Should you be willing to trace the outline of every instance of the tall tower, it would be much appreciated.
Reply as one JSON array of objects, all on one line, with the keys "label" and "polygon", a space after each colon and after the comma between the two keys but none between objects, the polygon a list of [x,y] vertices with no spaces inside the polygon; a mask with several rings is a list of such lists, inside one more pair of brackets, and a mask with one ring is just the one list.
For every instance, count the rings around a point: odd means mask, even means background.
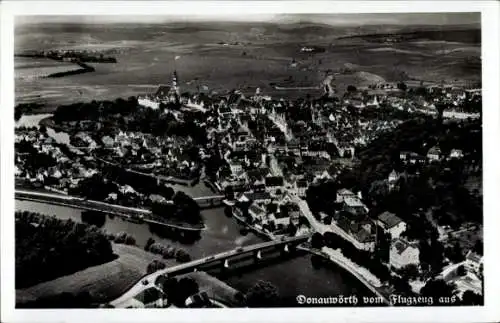
[{"label": "tall tower", "polygon": [[180,94],[180,90],[178,84],[178,78],[176,70],[174,70],[172,78],[172,87],[177,95],[179,96]]},{"label": "tall tower", "polygon": [[179,103],[180,99],[180,92],[178,84],[178,81],[177,72],[174,70],[172,77],[172,82],[169,93],[169,101],[173,103]]}]

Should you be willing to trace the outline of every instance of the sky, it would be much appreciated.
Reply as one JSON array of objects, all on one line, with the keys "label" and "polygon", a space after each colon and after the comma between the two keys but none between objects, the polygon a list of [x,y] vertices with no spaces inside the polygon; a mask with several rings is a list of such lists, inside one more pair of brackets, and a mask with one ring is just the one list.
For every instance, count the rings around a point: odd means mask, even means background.
[{"label": "sky", "polygon": [[165,23],[177,21],[227,21],[292,23],[297,22],[308,22],[321,23],[333,25],[354,25],[377,24],[414,25],[444,25],[467,24],[480,24],[480,13],[398,13],[376,14],[357,14],[267,14],[263,15],[261,14],[247,15],[240,17],[233,15],[187,16],[153,16],[149,15],[145,16],[126,16],[122,15],[106,16],[63,16],[18,16],[16,19],[16,24],[34,23],[60,23],[64,22],[83,23]]}]

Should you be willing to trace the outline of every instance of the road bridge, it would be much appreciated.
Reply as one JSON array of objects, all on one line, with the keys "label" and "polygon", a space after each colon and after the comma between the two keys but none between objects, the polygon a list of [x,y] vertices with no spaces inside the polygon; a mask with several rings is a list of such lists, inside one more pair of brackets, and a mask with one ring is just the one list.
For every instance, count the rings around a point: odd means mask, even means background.
[{"label": "road bridge", "polygon": [[223,205],[223,201],[226,197],[223,195],[215,195],[211,196],[207,196],[197,197],[193,198],[198,204],[201,208],[216,207],[222,206]]},{"label": "road bridge", "polygon": [[162,276],[167,277],[171,277],[182,274],[196,271],[202,268],[205,269],[211,266],[219,266],[226,269],[230,267],[243,259],[249,259],[245,255],[253,257],[254,263],[262,260],[267,253],[278,251],[281,253],[289,253],[296,249],[298,245],[308,240],[311,235],[303,235],[305,236],[292,237],[260,243],[248,246],[241,247],[199,259],[186,263],[163,269],[151,274],[145,276],[130,289],[121,296],[110,303],[115,307],[126,307],[129,299],[140,293],[144,290],[153,286],[158,278]]}]

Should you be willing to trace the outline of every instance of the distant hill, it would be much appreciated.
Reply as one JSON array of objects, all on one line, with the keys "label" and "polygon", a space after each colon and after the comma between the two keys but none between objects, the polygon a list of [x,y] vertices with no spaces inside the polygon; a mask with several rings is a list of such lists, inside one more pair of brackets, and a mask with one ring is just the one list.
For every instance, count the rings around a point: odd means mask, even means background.
[{"label": "distant hill", "polygon": [[465,29],[452,29],[438,28],[440,29],[428,30],[405,31],[389,33],[375,33],[355,35],[339,37],[339,39],[362,39],[366,41],[379,42],[384,42],[389,38],[396,42],[422,40],[445,41],[479,44],[481,43],[481,29],[477,28]]}]

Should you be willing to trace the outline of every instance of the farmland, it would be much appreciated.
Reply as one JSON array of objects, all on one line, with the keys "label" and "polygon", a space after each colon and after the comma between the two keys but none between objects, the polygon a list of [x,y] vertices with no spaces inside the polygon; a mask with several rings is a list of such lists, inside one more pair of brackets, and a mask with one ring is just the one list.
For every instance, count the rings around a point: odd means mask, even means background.
[{"label": "farmland", "polygon": [[[177,68],[182,90],[193,91],[199,86],[206,86],[211,91],[222,92],[236,88],[252,94],[258,86],[267,94],[282,96],[304,96],[300,91],[277,91],[270,84],[291,81],[304,86],[318,86],[328,73],[345,70],[335,76],[333,83],[341,93],[348,84],[367,85],[380,81],[414,80],[455,82],[459,79],[472,82],[480,80],[480,45],[475,37],[465,37],[466,42],[457,41],[453,33],[431,32],[401,38],[397,43],[382,43],[371,38],[351,37],[352,29],[325,25],[281,25],[270,23],[223,23],[205,24],[173,23],[164,25],[147,24],[135,25],[113,25],[103,29],[98,25],[71,26],[45,25],[26,26],[16,30],[16,51],[54,49],[77,49],[83,46],[100,50],[117,57],[118,64],[91,64],[97,70],[93,73],[74,75],[58,79],[46,79],[16,78],[16,100],[25,102],[43,100],[50,110],[60,104],[81,101],[111,99],[151,92],[160,84],[169,82],[171,73]],[[300,48],[305,45],[322,47],[326,51],[321,53],[301,53]],[[25,73],[21,63],[16,63],[16,76]],[[474,34],[477,30],[467,31],[460,30],[459,34]],[[364,26],[368,35],[370,27]],[[174,62],[175,55],[181,57]]]},{"label": "farmland", "polygon": [[56,61],[46,58],[32,58],[16,57],[14,67],[16,72],[14,77],[17,79],[30,81],[37,78],[46,77],[52,74],[66,72],[81,69],[81,67],[76,64],[68,62],[60,62]]}]

